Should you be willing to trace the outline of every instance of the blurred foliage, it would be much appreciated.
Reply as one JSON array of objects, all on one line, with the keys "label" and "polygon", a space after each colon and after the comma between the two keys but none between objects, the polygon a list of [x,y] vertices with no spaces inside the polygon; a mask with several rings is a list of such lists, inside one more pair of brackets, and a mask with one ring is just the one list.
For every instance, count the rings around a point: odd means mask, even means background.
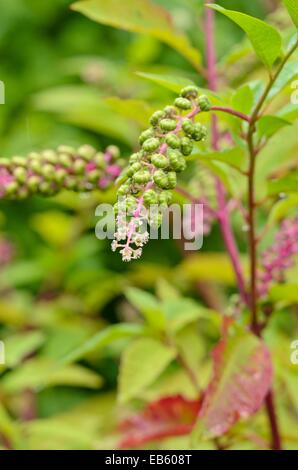
[{"label": "blurred foliage", "polygon": [[[21,449],[94,449],[115,447],[118,437],[114,432],[117,422],[130,405],[125,402],[133,398],[135,407],[168,394],[182,394],[193,400],[196,394],[193,384],[180,365],[177,350],[204,388],[209,381],[211,367],[209,352],[220,336],[221,318],[212,305],[204,306],[210,297],[224,310],[235,291],[235,279],[216,226],[205,240],[203,250],[186,258],[175,240],[152,241],[145,251],[141,262],[123,266],[117,254],[110,252],[109,242],[96,240],[94,210],[99,202],[112,202],[116,194],[112,190],[107,193],[98,192],[91,195],[65,193],[48,200],[36,198],[22,202],[0,202],[0,338],[6,345],[6,365],[0,367],[0,446]],[[149,35],[122,31],[92,21],[70,9],[71,0],[0,0],[0,79],[5,83],[6,101],[0,108],[1,156],[5,157],[64,144],[76,146],[88,143],[101,148],[113,141],[128,155],[152,110],[167,103],[182,83],[194,82],[203,88],[204,80],[178,52],[170,47],[170,41],[159,42],[160,34]],[[260,89],[264,75],[240,29],[219,14],[217,18],[217,50],[221,76],[225,76],[222,98],[233,99],[234,107],[252,104]],[[282,427],[287,448],[298,448],[298,393],[298,368],[291,365],[289,344],[297,332],[297,318],[285,304],[274,314],[267,333],[270,348],[275,351]],[[176,27],[189,39],[190,55],[197,47],[194,62],[203,61],[202,0],[160,0],[155,2],[171,12]],[[267,187],[266,179],[275,159],[280,166],[288,164],[297,150],[297,123],[273,138],[263,153],[258,170],[258,190],[261,198]],[[283,41],[287,42],[294,31],[281,12],[273,13],[275,1],[224,0],[221,5],[263,18],[270,12],[275,23],[283,26]],[[242,177],[227,165],[227,153],[209,164],[233,193],[241,193]],[[247,430],[240,426],[229,436],[235,448],[255,447],[256,443],[247,436]],[[251,432],[269,440],[266,419],[262,412],[250,420]],[[158,444],[154,448],[189,448],[185,437],[177,437]],[[239,214],[235,213],[233,220],[239,244],[245,254],[244,226]],[[287,295],[276,288],[271,294],[276,300],[288,295],[298,301],[293,287]],[[123,349],[125,353],[120,370],[120,403],[115,398],[120,359]],[[271,127],[260,125],[259,133],[272,132],[283,123],[271,122]],[[280,117],[294,120],[295,109],[288,109]],[[171,339],[172,345],[160,345],[166,330]],[[227,123],[237,131],[237,124],[233,118],[222,116]],[[286,106],[289,99],[285,90],[279,101]],[[284,189],[271,187],[269,193],[279,193]],[[274,114],[277,105],[275,101],[268,106]],[[240,87],[249,79],[253,88]],[[241,89],[232,98],[236,85]],[[243,253],[243,267],[248,263]],[[146,364],[146,371],[137,364]],[[239,436],[234,444],[234,432]]]}]

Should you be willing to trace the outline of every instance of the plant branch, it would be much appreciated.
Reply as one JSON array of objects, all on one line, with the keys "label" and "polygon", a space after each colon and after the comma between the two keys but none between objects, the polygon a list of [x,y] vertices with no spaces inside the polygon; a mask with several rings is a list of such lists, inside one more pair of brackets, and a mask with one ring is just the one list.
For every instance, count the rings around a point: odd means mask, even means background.
[{"label": "plant branch", "polygon": [[[239,253],[229,219],[229,215],[226,204],[225,191],[222,183],[217,177],[216,182],[216,187],[219,210],[218,212],[220,225],[225,244],[231,260],[235,273],[240,294],[244,302],[248,303],[248,297],[245,286],[245,282],[242,270]],[[206,45],[207,60],[208,82],[209,88],[213,91],[217,91],[217,75],[214,36],[214,11],[208,8],[205,10],[205,23]],[[215,151],[219,150],[220,135],[218,127],[217,115],[212,115],[211,119],[212,133],[212,146]],[[227,108],[220,108],[221,111],[227,112]],[[233,110],[229,110],[230,114],[235,114],[230,112]],[[213,3],[209,1],[205,3]]]},{"label": "plant branch", "polygon": [[247,122],[250,122],[250,117],[247,115],[243,113],[227,107],[215,106],[214,105],[211,109],[211,111],[217,111],[226,113],[243,120]]},{"label": "plant branch", "polygon": [[[251,324],[251,329],[256,335],[260,336],[261,330],[258,320],[258,302],[257,279],[257,244],[258,242],[256,232],[256,211],[255,188],[255,175],[257,151],[254,142],[254,136],[256,129],[256,124],[263,106],[274,84],[282,71],[284,66],[296,49],[298,45],[298,40],[288,52],[283,59],[275,72],[271,77],[251,116],[247,136],[247,142],[249,154],[248,187],[248,197],[249,213],[248,217],[249,225],[250,270],[250,290]],[[272,448],[279,451],[282,447],[275,410],[273,393],[271,389],[266,398],[266,407],[268,416],[270,423],[272,435]]]}]

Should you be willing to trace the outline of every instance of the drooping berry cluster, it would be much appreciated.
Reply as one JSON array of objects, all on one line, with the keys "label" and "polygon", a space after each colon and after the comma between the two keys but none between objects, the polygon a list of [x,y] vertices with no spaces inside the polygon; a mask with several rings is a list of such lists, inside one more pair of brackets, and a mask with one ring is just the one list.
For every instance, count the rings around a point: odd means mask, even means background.
[{"label": "drooping berry cluster", "polygon": [[274,244],[263,253],[262,260],[262,271],[259,277],[259,290],[260,296],[265,297],[268,293],[270,286],[274,283],[282,283],[285,279],[285,271],[294,265],[294,258],[298,253],[298,215],[297,217],[285,219],[281,226],[281,227],[276,236]]},{"label": "drooping berry cluster", "polygon": [[113,146],[108,147],[104,153],[98,152],[91,146],[86,145],[76,149],[66,146],[60,146],[56,151],[52,150],[48,150],[38,153],[37,152],[31,153],[25,157],[16,156],[9,159],[0,158],[0,198],[17,199],[23,199],[35,194],[50,196],[55,194],[62,189],[66,189],[76,191],[91,191],[97,187],[101,188],[105,188],[111,184],[119,175],[121,171],[121,167],[118,162],[119,154],[118,148]]},{"label": "drooping berry cluster", "polygon": [[[199,90],[193,86],[188,86],[182,90],[181,94],[175,101],[173,106],[168,106],[161,110],[155,112],[150,119],[150,127],[140,135],[139,142],[141,147],[139,151],[131,155],[128,168],[124,171],[119,180],[123,184],[119,187],[118,195],[122,202],[118,202],[115,207],[117,215],[117,229],[112,246],[113,252],[119,248],[124,262],[141,256],[143,245],[147,242],[149,237],[148,232],[143,230],[145,225],[159,226],[162,218],[162,208],[170,204],[172,196],[171,192],[177,185],[177,174],[183,171],[186,167],[186,157],[192,153],[194,141],[200,141],[205,139],[207,132],[203,125],[195,122],[195,116],[201,111],[209,111],[211,106],[207,97],[199,95]],[[159,205],[161,210],[148,210],[153,206]]]}]

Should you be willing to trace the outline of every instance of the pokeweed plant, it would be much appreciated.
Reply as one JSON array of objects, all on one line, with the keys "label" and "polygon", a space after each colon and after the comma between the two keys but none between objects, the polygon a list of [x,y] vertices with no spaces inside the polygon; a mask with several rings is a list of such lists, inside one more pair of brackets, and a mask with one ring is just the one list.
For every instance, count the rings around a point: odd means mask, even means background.
[{"label": "pokeweed plant", "polygon": [[[249,438],[259,447],[282,449],[283,443],[273,386],[273,361],[265,339],[272,315],[285,303],[293,306],[297,301],[297,284],[287,282],[288,271],[294,264],[298,249],[297,214],[297,158],[289,171],[273,159],[263,165],[267,146],[275,135],[298,117],[297,107],[291,105],[281,109],[271,104],[298,73],[295,58],[298,45],[297,32],[282,45],[282,36],[276,28],[256,18],[208,2],[204,15],[206,50],[206,68],[202,65],[199,54],[185,37],[176,33],[163,10],[148,1],[131,0],[117,10],[112,0],[87,0],[74,4],[74,8],[96,21],[128,30],[150,34],[175,48],[187,58],[206,84],[204,90],[192,83],[183,87],[173,104],[155,112],[150,118],[150,125],[139,137],[140,148],[129,157],[129,163],[119,177],[121,162],[117,164],[118,152],[111,146],[102,154],[89,147],[76,150],[63,147],[56,152],[47,151],[38,156],[32,153],[26,160],[20,157],[1,163],[0,185],[1,197],[22,198],[35,193],[51,195],[62,188],[84,191],[98,186],[105,188],[117,177],[118,195],[124,199],[124,216],[119,203],[114,207],[118,224],[112,249],[119,249],[124,261],[140,258],[143,246],[149,241],[149,233],[140,231],[143,221],[158,227],[162,221],[159,208],[153,217],[149,209],[151,205],[168,206],[175,191],[193,203],[198,197],[192,194],[187,183],[177,183],[177,176],[185,170],[189,162],[208,167],[208,177],[215,189],[215,200],[204,196],[205,211],[219,224],[226,249],[235,273],[239,295],[236,306],[231,300],[231,308],[220,316],[211,308],[202,307],[187,299],[178,298],[171,292],[167,298],[158,301],[153,295],[131,288],[126,293],[129,302],[139,310],[144,318],[144,324],[118,324],[105,329],[64,358],[63,364],[69,364],[118,339],[129,338],[130,342],[122,356],[119,378],[119,399],[123,404],[137,398],[161,375],[172,362],[176,361],[186,373],[196,393],[195,400],[180,396],[164,397],[150,403],[143,411],[124,420],[118,429],[123,435],[118,444],[122,448],[138,446],[170,436],[191,435],[194,447],[206,438],[217,448],[229,448],[235,440],[234,429],[264,406],[268,419],[270,431],[270,445],[265,432],[260,436],[256,430]],[[223,14],[244,30],[267,76],[266,80],[243,84],[236,90],[222,90],[214,38],[214,11]],[[213,374],[209,382],[202,385],[199,379],[200,372],[191,357],[194,353],[189,342],[194,339],[193,323],[199,318],[208,321],[221,332],[221,339],[212,351]],[[242,262],[231,221],[231,213],[237,210],[241,216],[247,237],[249,268],[249,280]],[[298,8],[295,1],[282,0],[294,23],[298,28]],[[151,75],[150,79],[176,89],[179,79]],[[263,250],[264,237],[276,223],[276,240]],[[260,212],[267,219],[263,227],[260,223]]]}]

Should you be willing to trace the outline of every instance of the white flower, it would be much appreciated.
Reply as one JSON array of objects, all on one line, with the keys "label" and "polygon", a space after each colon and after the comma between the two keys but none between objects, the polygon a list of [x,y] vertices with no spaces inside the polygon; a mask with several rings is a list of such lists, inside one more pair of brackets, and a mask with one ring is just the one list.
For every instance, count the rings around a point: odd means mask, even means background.
[{"label": "white flower", "polygon": [[149,240],[149,231],[148,233],[147,231],[142,234],[143,239],[143,243],[146,244]]},{"label": "white flower", "polygon": [[116,239],[116,240],[121,241],[126,239],[127,237],[127,229],[123,227],[122,227],[120,228],[119,228],[117,232],[114,235]]},{"label": "white flower", "polygon": [[140,248],[136,249],[138,250],[134,250],[134,259],[137,259],[141,257],[142,253],[142,249]]},{"label": "white flower", "polygon": [[125,246],[120,252],[120,253],[122,256],[122,260],[125,261],[131,261],[133,253],[133,249],[128,246]]},{"label": "white flower", "polygon": [[136,246],[141,247],[148,242],[149,238],[149,236],[148,232],[144,232],[146,233],[135,233],[133,238],[133,242],[134,242]]},{"label": "white flower", "polygon": [[111,243],[111,248],[114,253],[116,251],[118,247],[118,243],[117,240],[113,240],[112,245]]}]

